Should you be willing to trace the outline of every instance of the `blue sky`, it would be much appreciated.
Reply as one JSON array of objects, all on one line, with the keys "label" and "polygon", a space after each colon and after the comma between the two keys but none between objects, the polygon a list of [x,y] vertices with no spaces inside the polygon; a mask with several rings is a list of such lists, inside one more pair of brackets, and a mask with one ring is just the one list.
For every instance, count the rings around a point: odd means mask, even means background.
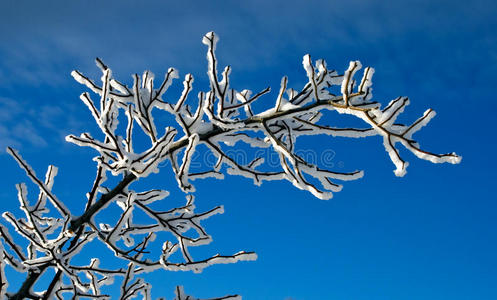
[{"label": "blue sky", "polygon": [[[226,214],[208,219],[206,226],[215,242],[199,250],[198,255],[253,250],[259,254],[259,261],[211,267],[200,274],[158,272],[149,277],[154,286],[153,295],[171,297],[174,285],[181,284],[196,297],[213,297],[237,292],[250,299],[497,299],[497,198],[494,191],[496,162],[495,149],[497,46],[497,4],[493,1],[275,1],[210,1],[167,4],[163,1],[124,1],[45,1],[3,1],[0,6],[0,162],[3,168],[0,192],[4,209],[18,213],[14,183],[28,180],[3,149],[9,145],[16,147],[41,175],[49,163],[60,167],[54,190],[71,208],[82,209],[84,195],[93,180],[92,151],[64,143],[64,135],[95,129],[88,112],[77,97],[85,90],[69,76],[74,68],[95,78],[100,77],[93,61],[100,56],[124,82],[131,82],[130,74],[150,68],[159,78],[172,65],[183,75],[190,72],[196,77],[196,89],[207,90],[205,47],[201,42],[202,35],[213,29],[220,37],[217,54],[221,65],[231,64],[233,88],[259,90],[271,85],[274,92],[267,98],[272,104],[282,75],[288,75],[291,87],[301,87],[306,79],[301,63],[303,54],[325,59],[331,67],[343,72],[351,59],[376,68],[373,84],[375,99],[383,103],[402,95],[410,96],[411,102],[403,117],[406,122],[414,120],[427,108],[434,108],[439,115],[416,136],[424,148],[441,153],[454,151],[463,156],[461,165],[434,165],[403,153],[411,164],[405,178],[395,178],[391,163],[378,138],[349,141],[324,137],[308,140],[307,149],[331,149],[335,154],[332,161],[335,167],[345,170],[365,169],[365,178],[347,184],[331,201],[322,201],[283,182],[274,182],[255,187],[245,178],[228,177],[223,181],[203,181],[197,185],[197,206],[206,209],[224,203]],[[150,179],[150,186],[166,188],[173,183],[168,170]]]}]

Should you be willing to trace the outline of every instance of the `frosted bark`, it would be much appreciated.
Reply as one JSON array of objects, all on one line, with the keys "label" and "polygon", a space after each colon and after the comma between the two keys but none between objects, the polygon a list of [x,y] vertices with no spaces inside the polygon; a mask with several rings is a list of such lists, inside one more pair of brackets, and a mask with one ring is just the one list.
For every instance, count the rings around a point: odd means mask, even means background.
[{"label": "frosted bark", "polygon": [[[363,67],[359,61],[352,61],[342,75],[328,68],[324,60],[312,61],[310,55],[305,55],[302,62],[308,81],[301,90],[291,89],[289,79],[284,75],[271,108],[258,112],[251,106],[259,99],[271,96],[269,87],[255,93],[248,89],[234,90],[230,81],[231,67],[227,65],[219,75],[219,62],[215,53],[218,37],[211,31],[202,40],[207,47],[209,88],[192,97],[194,77],[188,73],[183,80],[183,90],[178,99],[163,98],[174,80],[180,76],[174,68],[168,69],[161,84],[156,88],[151,71],[133,75],[133,83],[130,87],[114,78],[110,69],[99,59],[95,62],[102,73],[99,85],[75,70],[71,73],[75,80],[96,94],[97,102],[85,91],[80,98],[101,131],[100,138],[86,133],[66,136],[66,140],[79,146],[90,147],[97,153],[93,160],[97,163],[96,177],[87,195],[83,215],[74,215],[52,191],[57,169],[50,165],[43,180],[38,178],[35,172],[16,150],[8,148],[9,153],[39,189],[38,197],[31,201],[25,184],[16,185],[22,218],[6,211],[2,216],[18,234],[14,238],[4,225],[0,224],[0,251],[3,255],[0,264],[0,298],[6,296],[12,299],[63,299],[66,293],[76,298],[110,299],[111,295],[106,294],[106,286],[120,284],[121,299],[151,299],[151,287],[140,275],[157,270],[201,272],[212,265],[256,260],[257,254],[248,251],[194,258],[189,248],[209,244],[212,240],[201,222],[215,215],[225,213],[221,205],[203,212],[196,212],[194,198],[195,180],[206,178],[224,179],[226,174],[244,176],[260,186],[264,181],[285,180],[320,199],[329,199],[341,189],[344,181],[360,179],[364,174],[360,169],[343,172],[325,169],[298,154],[297,142],[301,136],[312,135],[355,138],[379,136],[398,176],[405,176],[408,163],[401,155],[397,146],[401,145],[417,157],[435,163],[459,163],[462,158],[454,153],[438,154],[422,149],[412,137],[436,115],[430,108],[419,119],[408,125],[398,123],[397,119],[409,103],[408,97],[398,97],[382,108],[381,104],[372,100],[372,68],[366,67],[358,85],[354,75]],[[185,194],[185,205],[160,211],[155,204],[169,196],[170,192],[161,188],[135,191],[131,186],[133,182],[160,171],[162,166],[171,167],[179,187]],[[104,266],[97,257],[90,258],[84,266],[73,261],[90,242],[98,242],[123,262],[120,267]],[[263,156],[256,156],[249,163],[239,161],[226,149],[242,142],[252,149],[271,149],[279,158],[278,166],[269,166]],[[364,125],[358,128],[331,126],[323,123],[327,115],[333,112],[350,115],[362,121]],[[198,172],[191,167],[200,146],[210,151],[218,161]],[[10,291],[4,270],[6,265],[27,276],[19,291]],[[95,217],[111,205],[117,205],[122,211],[118,219],[97,223]],[[46,288],[35,291],[33,287],[43,273],[50,269],[55,270],[55,275]],[[135,137],[139,130],[148,140],[148,148],[140,152],[135,151]],[[157,110],[172,115],[173,124],[158,124],[153,117]],[[137,223],[134,216],[137,211],[148,215],[150,222],[146,224]],[[122,180],[112,189],[104,185],[108,176],[118,177]],[[178,286],[175,299],[193,299]],[[24,249],[18,245],[19,238],[27,239],[28,247]],[[235,295],[215,299],[241,299]],[[163,238],[162,232],[168,232],[171,239]],[[333,87],[341,92],[338,96],[332,93]]]}]

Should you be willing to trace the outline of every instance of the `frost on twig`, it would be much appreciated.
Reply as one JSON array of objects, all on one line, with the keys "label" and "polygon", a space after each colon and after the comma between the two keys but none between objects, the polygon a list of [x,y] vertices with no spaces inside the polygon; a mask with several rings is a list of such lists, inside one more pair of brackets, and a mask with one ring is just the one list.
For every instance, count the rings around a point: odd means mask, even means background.
[{"label": "frost on twig", "polygon": [[[140,275],[159,269],[200,272],[208,266],[256,259],[256,253],[243,251],[230,255],[215,255],[200,259],[194,258],[189,248],[211,243],[212,239],[203,226],[202,221],[214,215],[224,213],[221,205],[204,212],[196,212],[194,202],[195,180],[209,177],[223,179],[225,174],[245,176],[259,186],[264,181],[285,180],[321,199],[328,199],[341,190],[343,181],[355,180],[364,176],[361,170],[342,172],[326,169],[297,154],[297,142],[301,136],[314,135],[356,138],[380,136],[398,177],[405,174],[408,163],[400,154],[398,146],[402,146],[418,157],[436,163],[458,163],[462,158],[453,153],[438,154],[423,150],[413,136],[436,115],[430,108],[418,119],[407,126],[396,121],[410,101],[405,97],[398,97],[385,106],[372,100],[372,68],[366,67],[360,80],[355,77],[362,67],[360,61],[352,61],[342,75],[328,68],[324,60],[313,61],[309,55],[305,55],[302,62],[308,82],[299,90],[292,89],[289,78],[283,77],[270,108],[260,112],[252,105],[269,94],[270,87],[254,92],[247,89],[234,89],[230,79],[232,68],[228,65],[221,70],[215,53],[218,37],[211,31],[201,40],[207,47],[207,73],[210,87],[192,96],[195,78],[189,73],[183,78],[181,95],[175,100],[165,92],[180,75],[171,67],[156,86],[151,71],[133,75],[133,82],[129,86],[113,77],[111,70],[98,58],[97,65],[103,73],[98,84],[78,71],[72,71],[72,77],[95,94],[83,93],[80,97],[101,131],[96,137],[88,132],[65,137],[68,142],[95,149],[97,167],[95,180],[87,196],[83,214],[78,216],[71,212],[52,191],[57,168],[50,166],[43,181],[15,149],[7,148],[10,154],[40,191],[36,200],[30,200],[26,185],[17,184],[18,198],[23,218],[6,211],[2,216],[28,244],[27,249],[22,249],[4,225],[0,225],[2,261],[0,265],[0,296],[6,295],[13,299],[31,298],[36,299],[63,298],[65,294],[72,294],[74,298],[110,299],[104,287],[120,283],[121,299],[143,298],[150,299],[151,287]],[[157,172],[166,160],[171,167],[179,187],[186,195],[186,204],[168,210],[158,209],[156,203],[169,196],[169,192],[161,189],[137,191],[131,189],[131,182]],[[97,257],[89,259],[85,265],[77,264],[72,261],[89,243],[99,242],[123,262],[119,267],[104,266]],[[239,161],[225,149],[241,143],[253,149],[271,149],[278,157],[278,167],[270,166],[260,154],[248,163]],[[363,127],[342,127],[325,125],[321,120],[331,112],[350,115],[362,121]],[[216,156],[216,164],[199,172],[190,167],[200,146]],[[9,292],[4,270],[6,264],[19,272],[27,273],[26,279],[17,292]],[[116,205],[121,209],[117,219],[100,222],[94,217],[110,205]],[[49,268],[56,272],[45,290],[33,291],[34,285]],[[170,115],[175,122],[171,124],[159,124],[153,119],[157,110]],[[107,176],[121,177],[121,181],[113,188],[104,186]],[[135,145],[137,133],[147,138],[148,145]],[[190,299],[179,286],[176,291],[176,300]],[[148,223],[137,222],[136,213],[148,217]],[[215,299],[240,299],[237,295]]]},{"label": "frost on twig", "polygon": [[195,298],[191,296],[186,295],[182,286],[177,286],[175,290],[175,295],[177,296],[173,299],[176,300],[240,300],[242,299],[240,296],[236,295],[228,295],[226,296],[208,299],[201,299]]}]

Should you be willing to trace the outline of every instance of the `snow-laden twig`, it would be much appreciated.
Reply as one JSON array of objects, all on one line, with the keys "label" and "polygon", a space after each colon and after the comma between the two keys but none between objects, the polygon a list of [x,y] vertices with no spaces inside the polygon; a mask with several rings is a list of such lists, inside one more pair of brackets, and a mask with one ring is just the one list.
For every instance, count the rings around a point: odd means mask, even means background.
[{"label": "snow-laden twig", "polygon": [[[236,90],[230,79],[232,67],[226,66],[220,71],[216,50],[218,38],[213,32],[208,32],[201,41],[207,46],[207,72],[209,88],[192,97],[194,78],[190,73],[184,77],[182,94],[176,99],[165,97],[167,90],[179,75],[174,68],[168,69],[161,84],[156,87],[153,72],[145,71],[142,75],[134,74],[132,85],[128,86],[113,77],[111,69],[99,59],[95,62],[102,73],[99,85],[78,71],[71,72],[75,80],[97,95],[98,101],[85,91],[79,98],[89,110],[101,133],[95,137],[88,133],[66,136],[68,142],[94,149],[97,154],[94,159],[97,164],[96,176],[80,216],[72,213],[52,191],[57,168],[50,166],[43,181],[38,178],[33,170],[15,149],[8,148],[8,152],[40,190],[32,205],[25,184],[17,185],[19,205],[25,217],[19,218],[8,211],[2,215],[28,243],[26,252],[0,223],[0,251],[3,259],[0,265],[0,297],[6,296],[12,299],[64,299],[64,294],[71,294],[73,298],[110,299],[105,287],[120,282],[121,299],[143,298],[150,299],[150,286],[140,275],[159,269],[200,272],[210,265],[256,260],[256,253],[243,251],[230,255],[215,255],[199,260],[190,253],[189,248],[209,244],[212,240],[201,221],[224,212],[222,205],[201,213],[195,212],[194,198],[195,180],[209,177],[223,179],[225,174],[245,176],[258,185],[265,181],[285,180],[321,199],[329,199],[342,188],[341,182],[362,178],[363,171],[340,172],[328,170],[298,154],[300,137],[310,135],[356,138],[379,136],[383,138],[383,145],[395,167],[395,175],[404,176],[408,163],[397,148],[399,144],[419,158],[435,163],[460,163],[461,157],[453,153],[438,154],[423,150],[413,136],[436,115],[431,108],[409,126],[396,121],[410,102],[407,97],[398,97],[384,107],[372,100],[372,82],[373,68],[366,67],[359,82],[354,77],[362,67],[360,61],[352,61],[342,75],[329,68],[324,60],[313,61],[310,55],[304,55],[302,62],[308,82],[299,90],[292,88],[288,77],[283,75],[277,95],[273,95],[272,106],[263,111],[257,111],[252,104],[270,94],[269,87],[254,93],[249,89]],[[160,189],[135,191],[129,186],[136,180],[160,171],[166,161],[170,163],[180,189],[187,194],[185,205],[164,210],[157,210],[156,202],[168,197],[170,192]],[[72,262],[89,243],[100,243],[122,261],[122,265],[112,268],[101,264],[97,257],[90,259],[87,265],[79,265]],[[241,143],[254,150],[272,150],[280,160],[277,166],[271,165],[258,153],[250,162],[240,161],[229,152],[227,147],[234,147]],[[5,264],[28,275],[18,291],[9,293],[4,270]],[[349,115],[363,122],[362,127],[343,127],[324,124],[330,112]],[[192,167],[197,153],[203,148],[215,156],[216,164],[200,171]],[[97,224],[95,216],[114,203],[121,208],[118,218]],[[44,273],[52,268],[56,272],[46,289],[34,291],[34,287]],[[153,117],[157,111],[172,115],[173,124],[159,124]],[[149,217],[149,223],[139,225],[134,217],[137,210]],[[121,177],[120,182],[112,188],[104,186],[108,176]],[[136,145],[138,130],[148,139],[148,145]],[[176,300],[195,299],[185,295],[182,288],[177,287]],[[240,296],[226,296],[214,299],[240,299]],[[173,240],[162,238],[166,231]],[[52,206],[59,214],[51,213]]]}]

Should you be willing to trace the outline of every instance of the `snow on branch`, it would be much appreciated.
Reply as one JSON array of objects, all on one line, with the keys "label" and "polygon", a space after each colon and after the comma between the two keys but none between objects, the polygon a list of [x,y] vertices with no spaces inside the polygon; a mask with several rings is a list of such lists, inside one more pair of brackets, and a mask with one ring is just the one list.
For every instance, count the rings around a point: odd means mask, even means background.
[{"label": "snow on branch", "polygon": [[[187,73],[182,83],[183,89],[179,98],[173,99],[166,93],[179,74],[174,68],[167,69],[161,84],[154,84],[155,75],[149,71],[133,75],[133,82],[129,86],[113,77],[111,69],[97,57],[96,63],[102,74],[98,84],[77,70],[70,75],[96,95],[83,92],[79,98],[88,109],[100,132],[95,136],[87,132],[66,137],[67,142],[95,149],[97,167],[95,181],[86,196],[87,201],[81,216],[73,214],[52,191],[57,168],[49,166],[44,180],[39,179],[33,170],[17,151],[11,148],[6,149],[39,189],[38,197],[31,203],[25,184],[17,184],[19,206],[24,216],[19,218],[8,211],[2,215],[18,234],[16,238],[12,237],[5,226],[0,224],[0,249],[3,259],[0,265],[0,297],[42,299],[63,298],[66,293],[78,298],[111,299],[104,287],[120,283],[121,299],[143,298],[151,300],[151,286],[139,275],[159,269],[198,272],[211,265],[256,260],[256,253],[243,251],[230,255],[215,255],[200,259],[194,258],[188,249],[210,243],[212,239],[203,226],[201,221],[224,212],[222,205],[201,213],[195,212],[194,198],[195,180],[209,177],[223,179],[225,174],[244,176],[258,185],[265,181],[287,180],[297,188],[308,191],[319,199],[328,199],[342,189],[342,182],[362,178],[363,170],[341,172],[326,169],[298,154],[299,137],[310,135],[356,138],[381,136],[386,151],[394,165],[397,177],[405,175],[408,162],[400,155],[399,144],[419,158],[436,163],[459,163],[462,158],[454,153],[438,154],[424,150],[412,136],[427,124],[436,114],[431,108],[413,123],[405,125],[396,121],[409,103],[408,97],[398,97],[385,106],[372,100],[372,82],[373,68],[366,67],[359,81],[355,77],[362,67],[360,61],[352,61],[342,75],[328,68],[324,60],[313,61],[310,55],[305,55],[302,62],[307,82],[300,90],[293,89],[287,76],[282,77],[277,95],[273,95],[272,106],[262,112],[252,106],[259,100],[270,95],[269,87],[254,93],[248,89],[235,89],[230,79],[231,66],[220,69],[216,51],[218,37],[211,31],[201,40],[207,47],[207,72],[209,87],[193,96],[194,76]],[[186,205],[158,211],[155,203],[169,196],[170,192],[160,189],[134,191],[129,187],[134,181],[160,171],[165,161],[169,162],[179,187],[186,195]],[[86,265],[75,264],[73,260],[90,242],[101,244],[123,262],[119,267],[102,266],[98,257],[91,258]],[[255,150],[270,149],[278,156],[279,165],[270,165],[260,154],[247,163],[238,160],[226,148],[236,146],[238,141]],[[362,121],[363,127],[328,126],[322,122],[330,112],[349,115]],[[5,264],[28,276],[17,292],[7,292],[8,285],[4,270]],[[200,171],[195,170],[192,166],[200,147],[214,155],[216,164]],[[97,221],[95,216],[114,203],[122,210],[118,217],[104,222]],[[46,289],[34,292],[33,286],[49,268],[56,272]],[[173,124],[158,124],[153,118],[158,110],[172,116]],[[114,188],[104,186],[108,175],[122,178]],[[178,286],[175,299],[193,299]],[[136,223],[136,211],[148,217],[149,223]],[[20,235],[29,243],[25,252],[16,242]],[[148,140],[147,145],[135,146],[140,134]],[[240,299],[237,295],[215,299]],[[164,231],[174,240],[164,238]],[[56,215],[49,208],[56,208]]]},{"label": "snow on branch", "polygon": [[176,300],[239,300],[243,299],[240,296],[236,295],[229,295],[221,297],[206,299],[201,299],[195,298],[191,296],[186,295],[182,286],[177,286],[175,290],[175,295],[177,296],[173,299]]}]

